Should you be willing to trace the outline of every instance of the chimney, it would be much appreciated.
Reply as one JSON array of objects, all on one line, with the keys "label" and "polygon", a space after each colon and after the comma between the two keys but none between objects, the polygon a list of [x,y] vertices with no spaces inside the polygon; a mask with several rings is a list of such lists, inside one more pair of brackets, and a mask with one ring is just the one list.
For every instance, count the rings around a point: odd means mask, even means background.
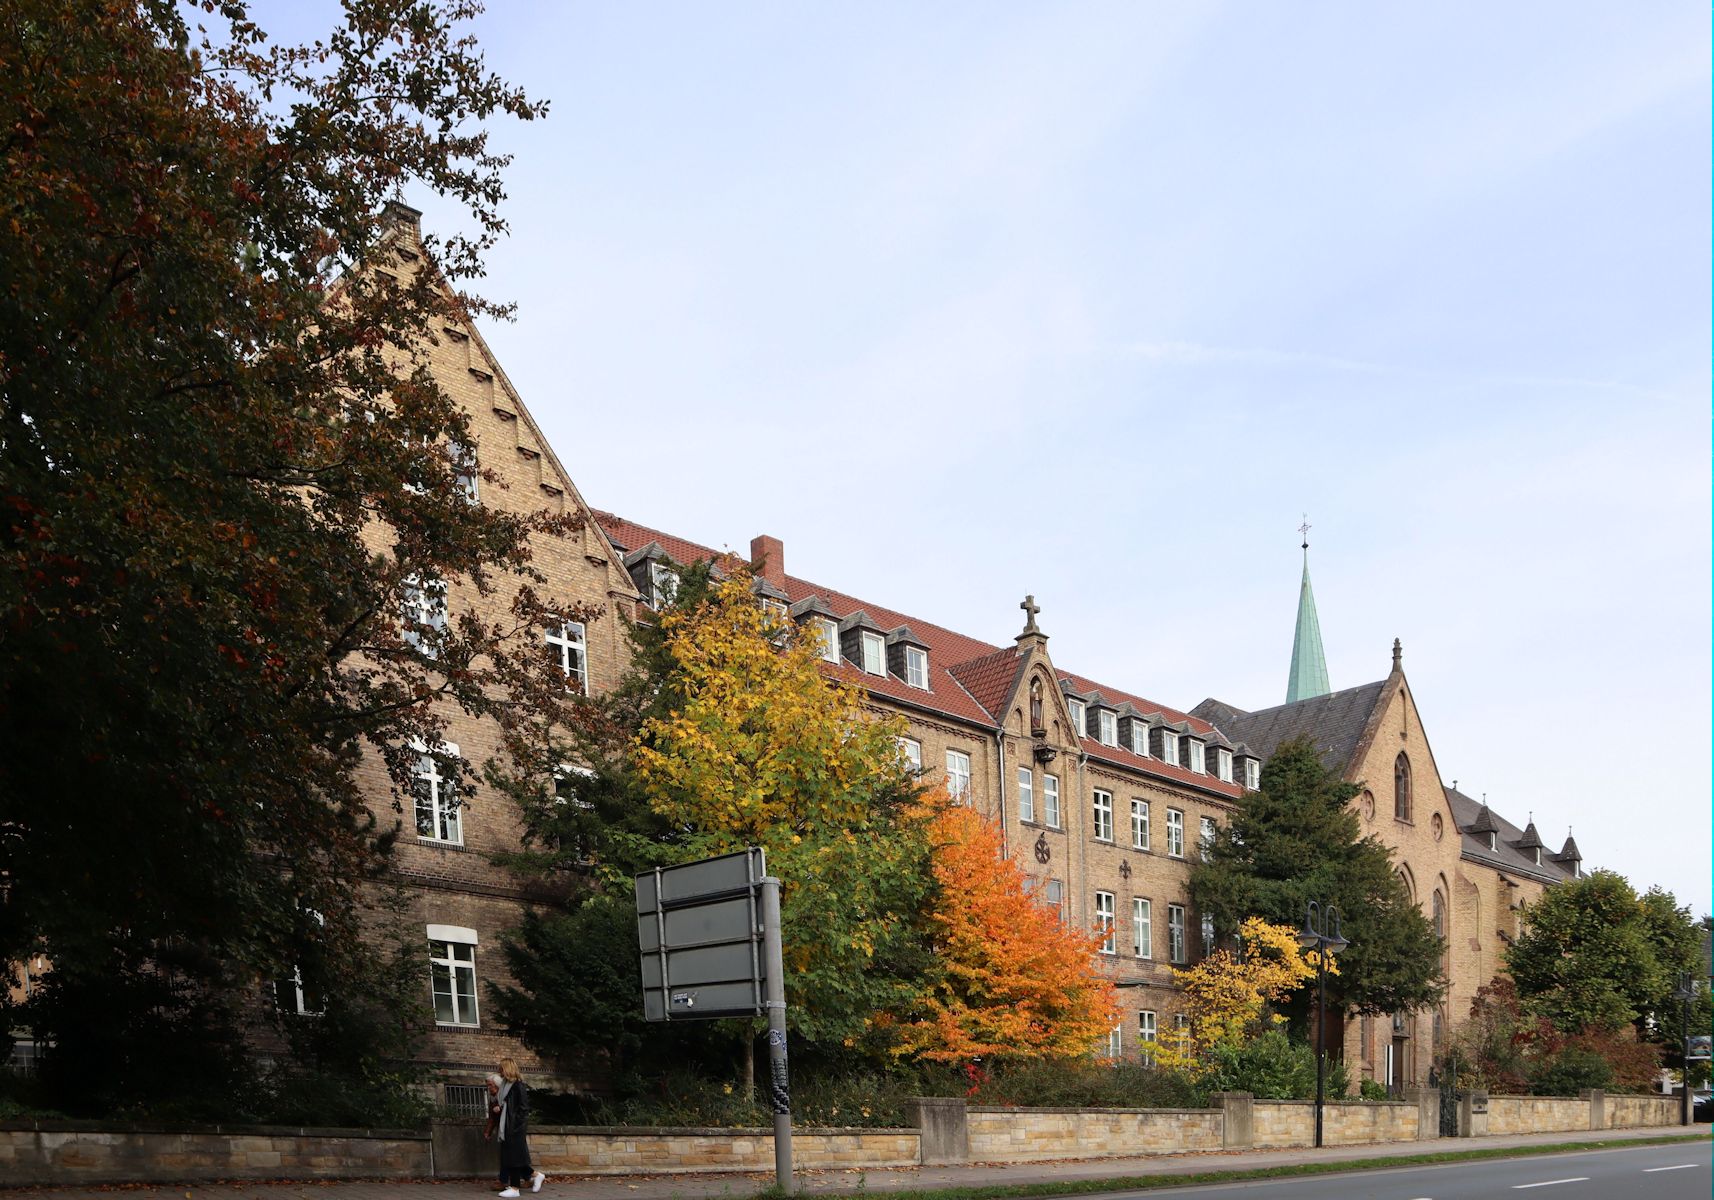
[{"label": "chimney", "polygon": [[384,205],[382,213],[384,223],[403,228],[420,238],[422,211],[405,204],[401,201],[391,200]]},{"label": "chimney", "polygon": [[775,588],[784,589],[785,575],[783,560],[783,543],[778,539],[764,534],[752,539],[750,546],[750,558],[763,580]]}]

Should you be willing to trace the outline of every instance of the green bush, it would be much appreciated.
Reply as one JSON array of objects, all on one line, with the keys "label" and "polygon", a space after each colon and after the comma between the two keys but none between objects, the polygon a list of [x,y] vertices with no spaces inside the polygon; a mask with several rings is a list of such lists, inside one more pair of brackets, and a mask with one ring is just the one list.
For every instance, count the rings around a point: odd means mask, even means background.
[{"label": "green bush", "polygon": [[1202,1093],[1181,1076],[1133,1061],[1082,1058],[1055,1060],[1027,1060],[1005,1063],[983,1078],[969,1095],[970,1103],[1024,1107],[1099,1107],[1166,1108],[1199,1107],[1203,1101]]},{"label": "green bush", "polygon": [[1365,1079],[1360,1082],[1359,1095],[1362,1100],[1369,1101],[1384,1101],[1390,1099],[1387,1087],[1374,1079]]},{"label": "green bush", "polygon": [[1282,1030],[1270,1029],[1239,1045],[1226,1044],[1215,1046],[1210,1053],[1214,1070],[1202,1081],[1208,1091],[1234,1091],[1249,1092],[1258,1099],[1305,1099],[1314,1097],[1316,1080],[1316,1058],[1307,1046],[1291,1042]]},{"label": "green bush", "polygon": [[1584,1047],[1570,1045],[1534,1067],[1529,1074],[1532,1094],[1548,1096],[1576,1096],[1585,1089],[1607,1088],[1613,1081],[1613,1066],[1600,1054]]}]

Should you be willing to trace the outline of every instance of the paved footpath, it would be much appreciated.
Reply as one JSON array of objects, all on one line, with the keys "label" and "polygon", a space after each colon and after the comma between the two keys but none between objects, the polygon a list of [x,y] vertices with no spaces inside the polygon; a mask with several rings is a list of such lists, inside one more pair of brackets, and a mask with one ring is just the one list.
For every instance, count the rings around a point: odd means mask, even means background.
[{"label": "paved footpath", "polygon": [[[843,1169],[799,1172],[798,1185],[801,1191],[834,1195],[997,1184],[1012,1185],[1263,1168],[1314,1162],[1385,1158],[1478,1149],[1487,1150],[1599,1141],[1618,1143],[1680,1134],[1710,1153],[1710,1126],[1698,1125],[1689,1130],[1673,1127],[1435,1140],[1313,1149],[1244,1151],[917,1168]],[[493,1195],[495,1186],[480,1180],[267,1182],[199,1183],[175,1186],[127,1184],[88,1187],[0,1189],[0,1196],[21,1198],[38,1194],[48,1200],[114,1200],[115,1192],[141,1200],[451,1200],[462,1195],[477,1198]],[[723,1197],[748,1197],[774,1182],[771,1173],[568,1176],[550,1177],[540,1200],[718,1200]]]}]

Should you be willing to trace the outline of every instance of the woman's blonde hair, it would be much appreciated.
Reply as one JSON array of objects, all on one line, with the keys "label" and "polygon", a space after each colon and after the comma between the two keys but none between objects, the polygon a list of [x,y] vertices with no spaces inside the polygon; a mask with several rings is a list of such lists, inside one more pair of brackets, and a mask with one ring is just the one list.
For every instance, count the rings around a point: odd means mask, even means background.
[{"label": "woman's blonde hair", "polygon": [[508,1082],[517,1082],[521,1080],[521,1073],[515,1059],[507,1057],[500,1060],[499,1067],[502,1078]]}]

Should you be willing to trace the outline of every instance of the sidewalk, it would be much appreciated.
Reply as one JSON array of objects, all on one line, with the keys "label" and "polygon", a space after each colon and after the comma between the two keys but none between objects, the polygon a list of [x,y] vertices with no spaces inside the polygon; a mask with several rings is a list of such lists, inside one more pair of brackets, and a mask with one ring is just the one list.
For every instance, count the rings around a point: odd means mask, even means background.
[{"label": "sidewalk", "polygon": [[[1420,1141],[1314,1149],[1265,1150],[919,1168],[847,1169],[804,1172],[797,1177],[800,1191],[823,1194],[849,1194],[997,1184],[1014,1185],[1276,1167],[1313,1162],[1343,1161],[1599,1141],[1621,1142],[1681,1134],[1707,1146],[1711,1127],[1701,1124],[1687,1129],[1671,1127]],[[179,1186],[130,1184],[88,1187],[0,1189],[0,1194],[19,1197],[36,1194],[55,1200],[112,1200],[116,1191],[141,1200],[450,1200],[454,1196],[487,1197],[496,1187],[479,1180],[400,1181],[199,1183]],[[773,1183],[773,1173],[569,1176],[551,1178],[541,1193],[542,1200],[698,1200],[748,1196]]]}]

